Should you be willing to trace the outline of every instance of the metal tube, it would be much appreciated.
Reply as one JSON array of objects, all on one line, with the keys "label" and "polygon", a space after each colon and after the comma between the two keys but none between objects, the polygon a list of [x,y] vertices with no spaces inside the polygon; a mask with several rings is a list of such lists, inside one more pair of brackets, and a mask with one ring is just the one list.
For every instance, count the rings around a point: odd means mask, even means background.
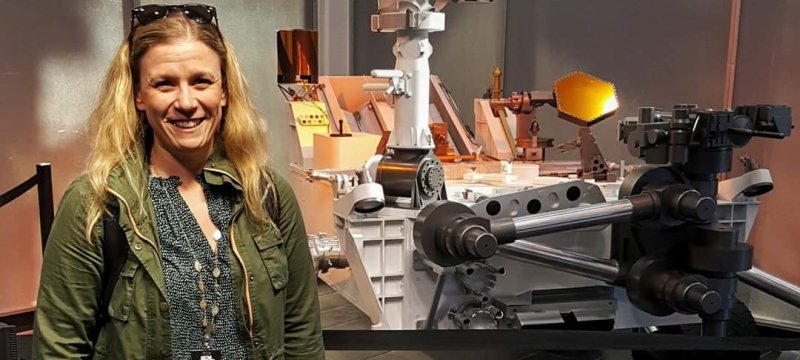
[{"label": "metal tube", "polygon": [[42,249],[43,253],[47,242],[54,219],[53,193],[52,184],[51,165],[48,163],[40,163],[36,165],[36,175],[38,179],[38,184],[37,188],[38,192],[39,214],[40,220],[40,226]]},{"label": "metal tube", "polygon": [[616,279],[619,273],[619,267],[616,261],[607,259],[597,258],[573,251],[558,249],[526,241],[517,241],[499,247],[498,252],[512,258],[537,264],[574,274],[611,283]]},{"label": "metal tube", "polygon": [[512,219],[516,232],[516,238],[524,238],[597,225],[628,221],[632,219],[634,212],[634,205],[629,199],[624,199],[616,201],[596,204],[567,209],[524,216]]},{"label": "metal tube", "polygon": [[723,108],[732,108],[736,70],[737,54],[738,50],[741,15],[741,0],[731,0],[731,8],[729,34],[727,53],[727,66],[725,76],[724,94],[723,103]]},{"label": "metal tube", "polygon": [[432,53],[432,46],[429,41],[429,30],[425,29],[421,30],[404,29],[396,31],[397,39],[393,49],[396,59],[395,69],[399,71],[405,76],[400,80],[405,82],[405,88],[400,96],[395,96],[395,130],[391,133],[389,148],[410,149],[434,149],[431,132],[428,126],[429,120],[430,77],[429,58]]},{"label": "metal tube", "polygon": [[739,277],[744,283],[749,285],[781,300],[796,307],[800,307],[800,287],[797,286],[764,271],[754,266],[752,269],[738,273]]}]

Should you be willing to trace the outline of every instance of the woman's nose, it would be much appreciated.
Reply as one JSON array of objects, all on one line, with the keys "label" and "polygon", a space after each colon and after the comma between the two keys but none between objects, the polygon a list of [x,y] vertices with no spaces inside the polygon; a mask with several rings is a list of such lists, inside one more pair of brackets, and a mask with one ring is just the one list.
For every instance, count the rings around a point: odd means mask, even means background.
[{"label": "woman's nose", "polygon": [[178,92],[178,97],[176,101],[176,105],[179,110],[184,111],[193,111],[197,106],[197,100],[192,88],[189,86],[181,86]]}]

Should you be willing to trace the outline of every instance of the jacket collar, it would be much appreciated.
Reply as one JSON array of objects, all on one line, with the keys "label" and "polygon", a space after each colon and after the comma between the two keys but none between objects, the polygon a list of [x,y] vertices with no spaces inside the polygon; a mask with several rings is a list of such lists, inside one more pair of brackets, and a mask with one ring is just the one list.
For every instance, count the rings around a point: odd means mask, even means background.
[{"label": "jacket collar", "polygon": [[[122,198],[134,209],[143,204],[139,202],[143,200],[137,195],[138,189],[148,189],[148,165],[144,144],[139,144],[136,149],[110,172],[107,183],[109,189]],[[203,175],[206,182],[212,185],[219,185],[228,184],[242,194],[243,190],[238,173],[232,163],[224,155],[223,147],[219,142],[204,166]],[[131,181],[127,180],[129,176]]]},{"label": "jacket collar", "polygon": [[238,174],[232,162],[227,159],[224,155],[223,145],[215,147],[215,148],[208,160],[207,160],[203,170],[203,175],[206,182],[212,185],[219,185],[228,184],[234,187],[239,193],[243,192],[243,188]]}]

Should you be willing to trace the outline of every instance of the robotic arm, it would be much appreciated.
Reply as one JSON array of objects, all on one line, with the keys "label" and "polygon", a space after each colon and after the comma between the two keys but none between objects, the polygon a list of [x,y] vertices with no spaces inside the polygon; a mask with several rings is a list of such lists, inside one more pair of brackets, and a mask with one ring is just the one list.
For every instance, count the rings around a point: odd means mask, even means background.
[{"label": "robotic arm", "polygon": [[[756,106],[740,107],[733,111],[706,111],[679,105],[670,117],[651,118],[652,111],[641,111],[639,120],[622,122],[620,137],[651,164],[639,168],[627,177],[621,188],[620,200],[548,212],[536,207],[528,214],[512,217],[477,216],[471,208],[456,203],[441,201],[430,204],[421,211],[414,228],[415,246],[422,256],[442,266],[453,266],[465,261],[489,258],[499,251],[539,264],[594,278],[625,288],[632,303],[653,315],[662,316],[675,312],[699,314],[703,321],[703,336],[724,336],[734,301],[738,273],[750,269],[752,264],[752,246],[738,241],[738,232],[715,221],[716,174],[729,170],[733,146],[744,146],[752,135],[779,138],[789,136],[791,128],[790,108],[782,106]],[[581,254],[515,240],[529,237],[599,224],[614,224],[615,253],[612,260],[598,259]],[[581,196],[581,187],[575,186],[566,191],[566,197],[576,199]]]},{"label": "robotic arm", "polygon": [[378,69],[371,72],[372,77],[388,79],[388,84],[365,84],[365,91],[382,91],[394,99],[395,127],[388,140],[388,150],[378,164],[374,181],[381,185],[388,200],[399,198],[410,198],[412,208],[418,208],[430,202],[444,197],[444,170],[439,160],[431,151],[436,147],[429,127],[430,71],[428,60],[432,53],[432,46],[428,39],[430,32],[442,31],[445,27],[445,14],[439,11],[449,2],[439,0],[433,5],[427,0],[378,0],[379,13],[371,17],[371,28],[373,32],[394,32],[397,38],[393,50],[396,60],[395,69]]}]

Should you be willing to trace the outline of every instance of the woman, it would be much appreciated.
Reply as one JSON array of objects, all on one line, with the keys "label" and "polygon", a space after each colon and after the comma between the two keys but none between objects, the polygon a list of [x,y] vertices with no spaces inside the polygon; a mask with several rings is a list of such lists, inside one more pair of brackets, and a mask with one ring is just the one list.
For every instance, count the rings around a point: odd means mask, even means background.
[{"label": "woman", "polygon": [[[272,175],[267,166],[265,127],[249,98],[235,56],[219,32],[215,8],[203,5],[149,5],[133,9],[130,37],[119,48],[103,85],[100,100],[89,119],[93,144],[87,173],[71,183],[63,197],[46,249],[34,326],[34,353],[38,358],[187,359],[242,359],[324,359],[315,278],[301,215],[291,188],[279,177]],[[104,257],[104,243],[118,233],[129,249],[119,258]],[[121,264],[107,304],[103,301],[106,266],[112,262]]]}]

